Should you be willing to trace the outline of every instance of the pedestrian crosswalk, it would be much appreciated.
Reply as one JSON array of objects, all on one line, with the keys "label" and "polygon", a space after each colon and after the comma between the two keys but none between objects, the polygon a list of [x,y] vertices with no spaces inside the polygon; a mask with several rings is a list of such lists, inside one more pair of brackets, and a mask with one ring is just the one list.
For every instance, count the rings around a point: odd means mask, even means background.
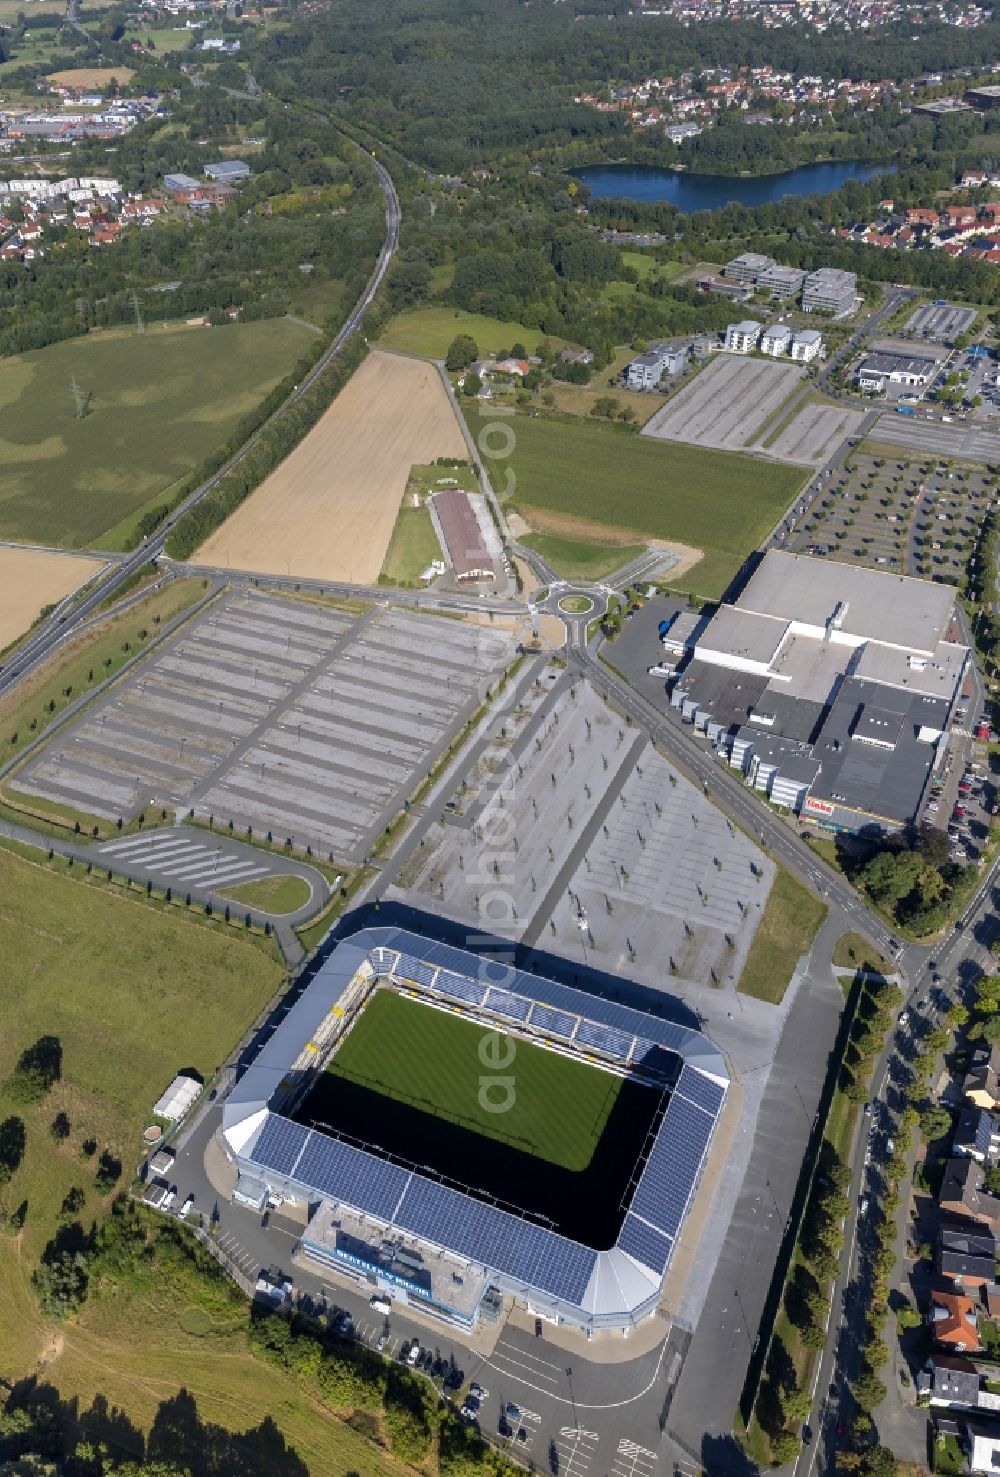
[{"label": "pedestrian crosswalk", "polygon": [[201,842],[172,830],[162,830],[154,833],[111,842],[98,848],[98,854],[111,864],[126,868],[133,873],[150,874],[169,883],[193,887],[203,891],[253,880],[266,875],[274,869],[247,856],[228,851],[224,844],[207,839]]}]

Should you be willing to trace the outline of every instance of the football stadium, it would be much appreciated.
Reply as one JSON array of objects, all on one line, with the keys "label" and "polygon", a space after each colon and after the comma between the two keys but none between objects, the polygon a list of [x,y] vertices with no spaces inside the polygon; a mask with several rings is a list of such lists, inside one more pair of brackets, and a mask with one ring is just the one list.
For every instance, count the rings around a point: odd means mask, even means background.
[{"label": "football stadium", "polygon": [[397,928],[370,928],[339,943],[237,1081],[224,1105],[221,1135],[237,1173],[234,1200],[258,1208],[277,1195],[300,1211],[304,1229],[295,1255],[409,1302],[464,1330],[498,1314],[507,1295],[535,1313],[589,1330],[627,1329],[656,1311],[726,1098],[730,1078],[722,1053],[698,1031]]}]

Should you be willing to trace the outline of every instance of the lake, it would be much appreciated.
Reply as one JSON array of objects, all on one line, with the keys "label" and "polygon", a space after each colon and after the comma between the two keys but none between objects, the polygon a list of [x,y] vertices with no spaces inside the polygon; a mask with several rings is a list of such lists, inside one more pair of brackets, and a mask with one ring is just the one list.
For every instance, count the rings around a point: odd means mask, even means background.
[{"label": "lake", "polygon": [[752,177],[710,175],[632,164],[588,166],[572,172],[575,177],[588,185],[594,198],[624,198],[645,203],[668,203],[687,215],[699,210],[713,210],[734,202],[748,207],[775,202],[788,195],[804,196],[830,193],[852,180],[864,181],[877,174],[895,172],[892,165],[868,165],[854,161],[830,161],[803,166],[782,174]]}]

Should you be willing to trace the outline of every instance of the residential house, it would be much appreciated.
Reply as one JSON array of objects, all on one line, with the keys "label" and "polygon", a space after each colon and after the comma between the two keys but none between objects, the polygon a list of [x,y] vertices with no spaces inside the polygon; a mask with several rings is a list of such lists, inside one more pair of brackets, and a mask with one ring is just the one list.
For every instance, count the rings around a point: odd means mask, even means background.
[{"label": "residential house", "polygon": [[939,1270],[963,1289],[979,1289],[988,1284],[993,1285],[996,1274],[997,1243],[991,1230],[983,1227],[954,1226],[942,1228],[939,1234],[937,1253]]},{"label": "residential house", "polygon": [[976,1106],[989,1110],[1000,1108],[1000,1044],[982,1044],[975,1049],[964,1079],[963,1089],[966,1100]]},{"label": "residential house", "polygon": [[528,373],[530,367],[526,360],[517,359],[509,357],[497,362],[495,367],[498,373],[510,376],[522,377]]},{"label": "residential house", "polygon": [[915,1383],[918,1397],[926,1398],[931,1405],[974,1409],[978,1403],[980,1383],[980,1378],[975,1365],[969,1360],[954,1356],[939,1354],[932,1355],[918,1375]]},{"label": "residential house", "polygon": [[567,348],[561,351],[558,357],[564,364],[577,364],[587,366],[592,365],[594,358],[594,352],[588,348],[577,350]]},{"label": "residential house", "polygon": [[967,1107],[960,1115],[952,1143],[952,1151],[954,1155],[970,1157],[982,1164],[995,1160],[1000,1154],[1000,1123],[985,1109],[977,1107]]},{"label": "residential house", "polygon": [[792,330],[785,324],[774,324],[767,327],[761,335],[759,346],[762,353],[771,357],[782,357],[790,348],[792,337]]},{"label": "residential house", "polygon": [[658,387],[664,375],[678,373],[687,363],[687,350],[654,345],[647,353],[640,355],[629,364],[626,371],[626,383],[630,389],[641,390],[651,390]]},{"label": "residential house", "polygon": [[935,1341],[967,1353],[976,1352],[980,1347],[976,1307],[974,1300],[964,1294],[937,1289],[931,1296],[931,1308],[928,1319]]},{"label": "residential house", "polygon": [[969,1470],[974,1473],[986,1473],[995,1474],[1000,1468],[1000,1423],[977,1420],[964,1421],[964,1445],[968,1459]]},{"label": "residential house", "polygon": [[952,1157],[947,1162],[938,1199],[939,1208],[944,1212],[990,1225],[1000,1225],[1000,1199],[986,1193],[982,1188],[983,1170],[976,1160],[969,1158],[956,1158]]},{"label": "residential house", "polygon": [[758,345],[763,325],[754,320],[744,320],[738,323],[727,325],[724,348],[729,352],[744,354],[748,353],[755,349]]},{"label": "residential house", "polygon": [[811,329],[805,329],[796,331],[793,338],[790,351],[792,360],[798,362],[810,362],[820,354],[823,344],[822,336],[819,331]]}]

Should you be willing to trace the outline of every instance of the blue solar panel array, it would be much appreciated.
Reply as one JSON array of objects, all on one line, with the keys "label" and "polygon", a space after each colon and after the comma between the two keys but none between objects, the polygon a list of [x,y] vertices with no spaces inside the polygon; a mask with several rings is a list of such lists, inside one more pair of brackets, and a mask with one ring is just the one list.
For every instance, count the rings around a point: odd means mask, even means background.
[{"label": "blue solar panel array", "polygon": [[421,961],[409,955],[401,955],[396,971],[400,977],[411,980],[415,983],[430,988],[434,983],[435,967],[429,966]]},{"label": "blue solar panel array", "polygon": [[669,1104],[658,1135],[636,1190],[630,1209],[671,1237],[676,1237],[698,1177],[715,1123],[715,1119],[675,1093]]},{"label": "blue solar panel array", "polygon": [[296,1179],[335,1199],[342,1200],[357,1209],[386,1220],[391,1219],[410,1175],[408,1171],[368,1153],[314,1130],[297,1169]]},{"label": "blue solar panel array", "polygon": [[681,1095],[717,1118],[725,1095],[725,1088],[700,1072],[693,1068],[686,1066],[682,1071],[676,1089]]},{"label": "blue solar panel array", "polygon": [[579,1305],[585,1292],[598,1254],[555,1233],[525,1222],[516,1216],[473,1200],[444,1186],[414,1177],[396,1217],[396,1224],[412,1234],[443,1245],[508,1277]]},{"label": "blue solar panel array", "polygon": [[577,1023],[578,1018],[536,1003],[531,1013],[530,1024],[534,1027],[562,1037],[568,1038],[572,1037]]},{"label": "blue solar panel array", "polygon": [[618,1247],[658,1275],[662,1275],[670,1259],[673,1244],[672,1239],[649,1226],[632,1214],[627,1214],[617,1241]]},{"label": "blue solar panel array", "polygon": [[443,969],[439,973],[435,987],[442,993],[478,1006],[482,1006],[487,987],[479,982]]},{"label": "blue solar panel array", "polygon": [[575,1039],[579,1044],[587,1045],[623,1060],[627,1060],[634,1037],[621,1032],[586,1020],[580,1020]]},{"label": "blue solar panel array", "polygon": [[278,1174],[290,1175],[309,1134],[306,1127],[275,1114],[269,1113],[251,1156],[253,1162]]},{"label": "blue solar panel array", "polygon": [[518,1021],[525,1021],[531,1009],[532,1001],[522,998],[491,986],[486,999],[486,1008],[496,1013]]}]

